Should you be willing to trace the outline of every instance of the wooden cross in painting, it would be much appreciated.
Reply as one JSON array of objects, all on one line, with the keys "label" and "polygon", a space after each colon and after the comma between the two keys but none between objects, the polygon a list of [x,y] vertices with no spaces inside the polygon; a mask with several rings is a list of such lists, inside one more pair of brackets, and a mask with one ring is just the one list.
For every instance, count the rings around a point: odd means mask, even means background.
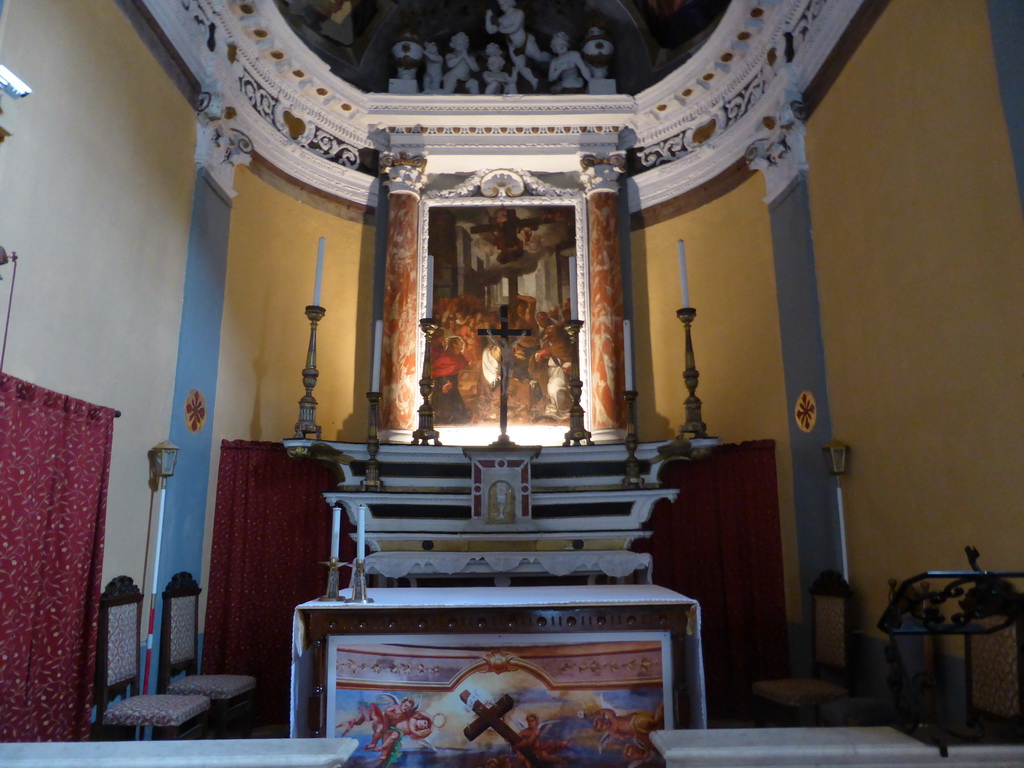
[{"label": "wooden cross in painting", "polygon": [[[512,710],[514,703],[509,694],[504,694],[495,704],[488,706],[478,699],[473,701],[471,708],[478,717],[463,730],[465,736],[471,742],[491,728],[525,758],[531,768],[555,768],[555,764],[540,757],[530,745],[523,743],[524,739],[501,718]],[[460,693],[461,700],[468,705],[473,697],[467,689]]]},{"label": "wooden cross in painting", "polygon": [[[502,305],[500,309],[500,329],[483,328],[478,330],[478,336],[486,336],[494,340],[496,336],[502,340],[497,343],[501,351],[500,364],[500,392],[499,411],[500,435],[494,445],[512,445],[507,433],[508,407],[508,393],[513,363],[513,345],[523,338],[532,335],[531,329],[515,329],[509,328],[509,305]],[[515,341],[510,343],[509,339],[515,335]]]}]

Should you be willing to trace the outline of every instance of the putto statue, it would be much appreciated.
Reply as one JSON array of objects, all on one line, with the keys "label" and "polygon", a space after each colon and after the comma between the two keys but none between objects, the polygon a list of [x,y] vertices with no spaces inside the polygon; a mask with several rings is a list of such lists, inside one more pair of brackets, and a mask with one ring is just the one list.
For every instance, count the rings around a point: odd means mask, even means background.
[{"label": "putto statue", "polygon": [[499,45],[495,43],[489,43],[486,50],[487,69],[481,74],[485,84],[485,93],[489,95],[502,94],[517,94],[515,74],[505,71],[505,60]]},{"label": "putto statue", "polygon": [[424,58],[425,64],[423,78],[423,93],[440,93],[442,88],[444,59],[438,50],[436,42],[427,42],[424,47]]},{"label": "putto statue", "polygon": [[589,82],[592,76],[589,68],[578,51],[570,51],[568,35],[563,32],[558,32],[552,37],[551,47],[555,55],[549,66],[548,77],[552,93],[578,93],[584,90],[585,82]]},{"label": "putto statue", "polygon": [[505,36],[509,54],[513,64],[513,78],[518,74],[522,75],[533,88],[537,87],[538,79],[527,64],[527,58],[542,63],[548,63],[551,58],[550,54],[541,51],[533,35],[525,30],[525,13],[516,6],[516,0],[497,0],[501,13],[495,21],[492,9],[486,10],[485,27],[488,34],[500,34]]},{"label": "putto statue", "polygon": [[459,32],[453,36],[450,43],[451,51],[445,56],[445,62],[448,68],[443,77],[441,93],[450,94],[454,93],[459,83],[463,83],[468,93],[473,94],[479,94],[479,82],[472,74],[479,72],[479,66],[474,55],[469,52],[469,38],[464,32]]}]

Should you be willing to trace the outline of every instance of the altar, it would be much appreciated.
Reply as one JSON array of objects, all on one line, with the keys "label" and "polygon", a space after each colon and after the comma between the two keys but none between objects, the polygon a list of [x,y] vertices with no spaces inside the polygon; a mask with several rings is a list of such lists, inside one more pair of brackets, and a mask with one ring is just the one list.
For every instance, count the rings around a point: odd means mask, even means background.
[{"label": "altar", "polygon": [[359,743],[351,764],[366,767],[395,750],[418,751],[415,766],[481,765],[517,749],[539,765],[625,766],[641,757],[658,760],[649,734],[663,728],[706,728],[699,606],[695,601],[664,588],[646,585],[587,585],[554,587],[370,588],[368,604],[315,600],[297,606],[294,619],[291,730],[292,737],[355,738]]}]

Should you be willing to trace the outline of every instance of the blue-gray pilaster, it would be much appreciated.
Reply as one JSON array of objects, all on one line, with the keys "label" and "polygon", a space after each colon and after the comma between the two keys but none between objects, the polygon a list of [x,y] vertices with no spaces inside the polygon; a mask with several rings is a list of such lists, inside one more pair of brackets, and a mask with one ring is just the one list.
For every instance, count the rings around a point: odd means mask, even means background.
[{"label": "blue-gray pilaster", "polygon": [[988,12],[1002,104],[1009,134],[1021,204],[1024,208],[1024,43],[1024,3],[1019,0],[988,0]]},{"label": "blue-gray pilaster", "polygon": [[[769,206],[775,266],[780,329],[791,446],[795,513],[801,588],[806,626],[811,614],[807,589],[818,574],[825,569],[842,570],[841,535],[835,481],[827,472],[821,448],[832,438],[824,349],[820,316],[807,182],[805,174],[799,174]],[[810,391],[817,402],[816,423],[810,432],[801,431],[794,417],[797,401],[802,391]]]},{"label": "blue-gray pilaster", "polygon": [[[196,173],[186,267],[169,437],[180,448],[175,475],[167,483],[160,566],[155,582],[157,594],[161,593],[172,575],[180,571],[189,571],[202,584],[202,561],[209,477],[212,454],[212,438],[226,275],[231,202],[201,169]],[[206,402],[206,422],[198,433],[191,432],[186,425],[185,404],[191,390],[202,392]],[[155,638],[159,638],[161,604],[158,600]],[[154,640],[155,652],[159,650],[158,640]]]}]

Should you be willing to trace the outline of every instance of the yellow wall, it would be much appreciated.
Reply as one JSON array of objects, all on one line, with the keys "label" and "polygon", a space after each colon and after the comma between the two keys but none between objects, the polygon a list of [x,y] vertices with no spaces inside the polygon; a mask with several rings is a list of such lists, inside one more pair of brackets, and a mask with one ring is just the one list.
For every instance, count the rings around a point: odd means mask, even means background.
[{"label": "yellow wall", "polygon": [[[125,572],[141,583],[150,497],[147,449],[167,438],[194,174],[194,116],[186,100],[175,90],[120,11],[107,0],[6,0],[0,59],[35,90],[19,102],[2,96],[0,124],[13,134],[0,145],[0,245],[20,255],[4,372],[48,388],[123,411],[115,426],[109,489],[103,580]],[[7,314],[12,266],[0,268],[0,318]]]},{"label": "yellow wall", "polygon": [[851,583],[862,596],[864,627],[871,628],[883,609],[886,578],[909,576],[927,569],[965,569],[964,545],[977,545],[987,569],[1018,570],[1021,565],[1024,434],[1024,226],[995,75],[985,3],[959,0],[894,0],[810,120],[807,138],[815,245],[833,423],[836,436],[852,445],[851,472],[844,480]]},{"label": "yellow wall", "polygon": [[682,302],[676,241],[685,240],[690,301],[699,312],[692,328],[695,359],[700,376],[697,392],[703,403],[703,416],[710,432],[728,443],[762,439],[775,439],[780,496],[780,511],[789,613],[792,620],[800,619],[799,579],[793,506],[792,471],[770,225],[763,180],[757,175],[723,197],[682,216],[635,232],[632,239],[637,375],[639,385],[640,435],[645,441],[673,437],[684,420],[684,329],[675,314]]},{"label": "yellow wall", "polygon": [[321,303],[327,312],[318,329],[318,381],[313,393],[318,402],[317,423],[321,425],[324,439],[358,441],[366,439],[366,406],[372,339],[371,319],[373,228],[324,213],[269,186],[244,167],[236,170],[229,251],[215,422],[215,449],[221,438],[276,441],[293,435],[298,415],[298,401],[304,393],[301,377],[308,347],[310,326],[303,309],[313,300],[318,237],[326,237]]}]

